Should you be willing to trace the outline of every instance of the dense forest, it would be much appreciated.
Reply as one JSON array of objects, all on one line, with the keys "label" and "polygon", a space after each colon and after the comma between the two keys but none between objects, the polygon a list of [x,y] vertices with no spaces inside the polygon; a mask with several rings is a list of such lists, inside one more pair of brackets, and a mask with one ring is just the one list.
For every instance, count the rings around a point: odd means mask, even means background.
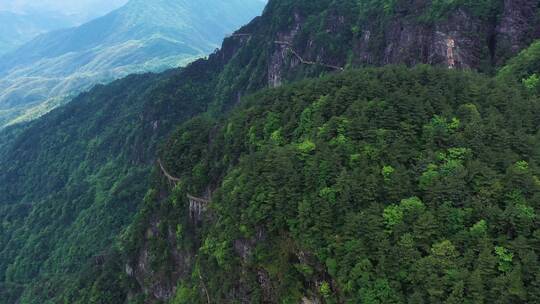
[{"label": "dense forest", "polygon": [[[534,29],[526,28],[526,39],[511,45],[481,42],[470,55],[466,46],[456,49],[456,65],[437,59],[438,49],[425,58],[402,53],[398,59],[370,57],[392,40],[389,30],[397,20],[415,23],[424,30],[446,23],[464,12],[479,25],[497,24],[509,10],[507,1],[302,1],[270,0],[264,14],[225,40],[221,50],[187,67],[158,74],[137,75],[98,87],[36,121],[6,129],[0,135],[0,303],[410,303],[540,303],[540,225],[537,214],[540,204],[540,42],[533,43]],[[372,37],[365,50],[355,47],[369,26]],[[518,45],[529,46],[513,57],[512,48]],[[466,31],[452,34],[470,39]]]},{"label": "dense forest", "polygon": [[[133,234],[123,246],[129,248],[146,248],[150,254],[166,272],[175,261],[170,252],[196,250],[193,274],[180,281],[175,303],[206,303],[205,285],[212,300],[221,303],[240,298],[246,303],[298,303],[301,298],[321,298],[330,303],[533,303],[540,301],[538,261],[540,234],[536,212],[540,196],[539,162],[540,158],[540,99],[527,85],[502,83],[478,74],[420,67],[411,70],[401,67],[365,69],[252,95],[226,120],[214,122],[199,117],[187,123],[169,141],[161,155],[170,171],[182,179],[165,200],[153,195],[168,184],[159,184],[149,192],[148,210],[159,208],[158,238],[167,239],[171,231],[175,231],[176,241],[162,243],[144,234],[152,218],[144,218],[132,227]],[[202,193],[208,185],[217,185],[210,207],[201,223],[191,220],[185,194]]]}]

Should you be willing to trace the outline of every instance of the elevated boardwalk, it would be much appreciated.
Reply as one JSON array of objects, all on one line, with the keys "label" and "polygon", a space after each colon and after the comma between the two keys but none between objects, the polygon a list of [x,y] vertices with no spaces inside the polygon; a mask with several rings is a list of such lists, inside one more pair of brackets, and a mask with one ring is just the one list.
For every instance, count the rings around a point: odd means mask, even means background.
[{"label": "elevated boardwalk", "polygon": [[[211,200],[210,199],[197,197],[187,193],[187,198],[189,202],[189,208],[190,218],[199,221],[202,219],[202,214],[207,211],[209,205]],[[157,161],[161,170],[163,174],[168,180],[170,184],[175,185],[182,181],[181,179],[174,176],[167,171],[159,158]]]},{"label": "elevated boardwalk", "polygon": [[210,200],[197,197],[187,194],[187,197],[189,201],[189,208],[190,218],[192,219],[196,219],[200,221],[202,218],[202,214],[207,211]]},{"label": "elevated boardwalk", "polygon": [[157,160],[157,161],[163,174],[166,176],[169,181],[170,182],[174,184],[178,183],[182,180],[180,179],[175,177],[168,173],[168,172],[163,165],[160,159]]},{"label": "elevated boardwalk", "polygon": [[302,64],[311,65],[317,65],[336,70],[343,71],[344,69],[343,67],[317,62],[306,60],[297,52],[295,51],[290,43],[285,41],[274,41],[275,44],[285,46]]}]

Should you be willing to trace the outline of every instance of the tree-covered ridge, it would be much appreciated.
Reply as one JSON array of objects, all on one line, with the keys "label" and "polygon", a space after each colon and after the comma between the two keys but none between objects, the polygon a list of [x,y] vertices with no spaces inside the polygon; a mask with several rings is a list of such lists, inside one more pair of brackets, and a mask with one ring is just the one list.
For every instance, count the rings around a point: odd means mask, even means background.
[{"label": "tree-covered ridge", "polygon": [[232,38],[248,40],[249,47],[241,49],[236,59],[237,64],[228,67],[217,89],[225,93],[220,103],[230,104],[237,101],[237,95],[252,92],[266,85],[275,86],[335,70],[329,67],[347,68],[371,65],[402,64],[410,66],[423,63],[445,66],[478,69],[490,73],[520,50],[529,45],[535,37],[540,38],[538,11],[538,4],[533,1],[507,6],[500,0],[472,1],[382,1],[332,0],[298,1],[281,0],[269,2],[263,15],[248,26],[238,31],[243,34]]},{"label": "tree-covered ridge", "polygon": [[498,74],[498,77],[507,81],[521,81],[529,89],[535,91],[540,92],[540,41],[537,41],[528,48],[524,50],[517,56],[511,59],[508,64],[501,69]]},{"label": "tree-covered ridge", "polygon": [[[537,214],[540,198],[539,164],[540,160],[540,99],[521,85],[510,85],[474,73],[448,71],[423,66],[411,70],[401,67],[359,70],[259,93],[250,97],[226,119],[217,122],[203,117],[187,122],[164,146],[161,158],[169,171],[182,180],[166,200],[155,194],[170,186],[164,177],[148,194],[145,207],[121,245],[134,268],[142,249],[149,254],[156,271],[171,271],[176,268],[174,252],[191,253],[196,259],[191,274],[180,277],[176,296],[170,303],[206,303],[208,297],[217,302],[298,303],[302,298],[321,299],[328,303],[533,303],[540,301],[539,250],[540,232]],[[210,208],[202,224],[190,220],[186,193],[202,194],[207,186],[215,190]],[[152,219],[159,218],[158,229],[152,237],[145,231]]]}]

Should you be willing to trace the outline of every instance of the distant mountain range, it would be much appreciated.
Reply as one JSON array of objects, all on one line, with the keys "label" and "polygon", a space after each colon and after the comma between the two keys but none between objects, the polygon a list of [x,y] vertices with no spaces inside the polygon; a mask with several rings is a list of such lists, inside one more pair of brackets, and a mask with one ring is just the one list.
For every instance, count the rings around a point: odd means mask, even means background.
[{"label": "distant mountain range", "polygon": [[55,31],[39,36],[16,50],[0,57],[0,127],[38,116],[63,103],[79,92],[88,89],[97,83],[105,83],[132,73],[147,72],[157,72],[173,67],[182,66],[196,58],[204,56],[216,49],[224,36],[262,12],[265,2],[261,0],[232,0],[228,1],[214,0],[188,1],[184,0],[131,0],[124,6],[102,17],[76,27]]},{"label": "distant mountain range", "polygon": [[20,13],[5,11],[0,11],[0,24],[3,24],[0,28],[0,56],[11,51],[41,34],[54,30],[70,27],[76,24],[67,16],[59,14],[44,14],[36,12],[32,13]]},{"label": "distant mountain range", "polygon": [[81,23],[97,17],[102,16],[109,12],[122,6],[128,2],[128,0],[79,0],[75,1],[57,0],[0,0],[0,11],[7,11],[17,13],[38,13],[42,14],[54,12],[61,15],[70,16],[73,20]]},{"label": "distant mountain range", "polygon": [[128,0],[80,0],[76,1],[54,0],[0,0],[0,46],[0,55],[10,52],[39,35],[55,30],[77,26],[96,18],[104,15],[111,11],[120,7],[125,4]]}]

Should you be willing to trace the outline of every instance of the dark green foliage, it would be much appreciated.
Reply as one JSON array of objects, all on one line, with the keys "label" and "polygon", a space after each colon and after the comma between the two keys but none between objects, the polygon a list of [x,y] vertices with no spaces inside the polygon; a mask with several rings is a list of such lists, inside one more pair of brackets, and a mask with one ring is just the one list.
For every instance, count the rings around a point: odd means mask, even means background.
[{"label": "dark green foliage", "polygon": [[[267,301],[298,303],[301,297],[316,293],[328,303],[529,303],[535,296],[538,266],[538,217],[540,191],[538,147],[540,143],[540,99],[531,96],[519,85],[512,86],[470,72],[455,72],[425,67],[412,68],[390,67],[349,72],[252,95],[225,120],[217,122],[197,118],[177,131],[164,148],[163,157],[172,172],[182,178],[190,194],[204,191],[204,182],[217,189],[212,202],[212,220],[205,223],[195,271],[202,273],[211,298],[219,302],[243,299],[253,303]],[[196,273],[183,279],[175,303],[205,303],[206,296],[189,288],[202,284]],[[251,254],[241,259],[238,250],[238,241],[248,243]],[[252,283],[257,273],[267,275],[267,286]],[[178,220],[166,217],[172,226]]]},{"label": "dark green foliage", "polygon": [[510,60],[508,64],[501,69],[498,74],[498,77],[507,81],[521,81],[526,88],[531,91],[540,94],[540,41],[537,41],[528,48],[524,50],[517,56]]},{"label": "dark green foliage", "polygon": [[485,20],[496,19],[502,11],[504,5],[504,1],[500,0],[436,0],[432,1],[429,1],[431,5],[428,8],[426,12],[421,19],[428,22],[435,22],[446,17],[447,14],[455,9],[462,8],[472,13],[473,15]]},{"label": "dark green foliage", "polygon": [[[212,59],[195,63],[189,68],[156,75],[149,74],[129,77],[107,86],[98,87],[79,97],[66,107],[59,109],[28,125],[10,129],[2,133],[5,140],[0,161],[0,191],[3,195],[0,210],[2,217],[0,235],[0,277],[11,294],[23,291],[22,303],[41,303],[45,300],[56,301],[66,298],[70,304],[81,296],[69,294],[81,288],[71,283],[80,281],[82,274],[91,270],[95,257],[110,251],[117,236],[132,220],[148,187],[149,176],[154,163],[158,142],[173,130],[175,125],[205,110],[213,94],[208,88],[214,84],[214,78],[221,64]],[[105,274],[96,273],[105,280],[113,270],[106,269]],[[97,301],[80,303],[118,303],[112,300],[104,302]],[[90,281],[88,288],[99,288],[92,285],[100,282]]]},{"label": "dark green foliage", "polygon": [[[319,65],[280,66],[284,84],[308,77],[322,77],[271,90],[259,91],[268,85],[268,65],[276,46],[272,40],[300,19],[307,19],[294,41],[294,47],[312,58],[325,58],[327,64],[355,66],[349,55],[366,19],[380,21],[380,32],[374,31],[372,42],[381,43],[385,23],[402,13],[407,1],[334,1],[283,1],[270,1],[265,15],[240,30],[251,38],[229,37],[219,52],[184,69],[157,75],[132,76],[82,95],[71,104],[25,126],[10,129],[0,134],[0,191],[2,195],[0,241],[0,301],[28,303],[123,303],[129,293],[133,304],[157,300],[147,291],[154,286],[178,285],[172,303],[218,303],[298,303],[302,297],[323,299],[327,303],[525,303],[537,300],[540,230],[536,213],[539,207],[540,113],[538,97],[528,88],[536,86],[532,71],[509,79],[492,79],[478,74],[425,67],[393,67],[347,71],[336,76],[323,76],[329,70]],[[482,17],[492,18],[498,1],[458,2],[435,9],[430,0],[419,11],[442,19],[448,10],[459,8],[473,9]],[[210,209],[200,220],[191,217],[186,194],[201,196],[215,189]],[[138,267],[141,255],[147,256],[149,270],[128,276],[126,265]],[[173,188],[156,163],[158,157],[170,173],[181,180]],[[240,97],[254,93],[235,108]],[[343,15],[345,22],[335,23]]]},{"label": "dark green foliage", "polygon": [[534,43],[515,57],[510,60],[507,65],[504,66],[499,73],[499,77],[503,77],[517,79],[522,79],[536,73],[540,73],[540,41]]}]

